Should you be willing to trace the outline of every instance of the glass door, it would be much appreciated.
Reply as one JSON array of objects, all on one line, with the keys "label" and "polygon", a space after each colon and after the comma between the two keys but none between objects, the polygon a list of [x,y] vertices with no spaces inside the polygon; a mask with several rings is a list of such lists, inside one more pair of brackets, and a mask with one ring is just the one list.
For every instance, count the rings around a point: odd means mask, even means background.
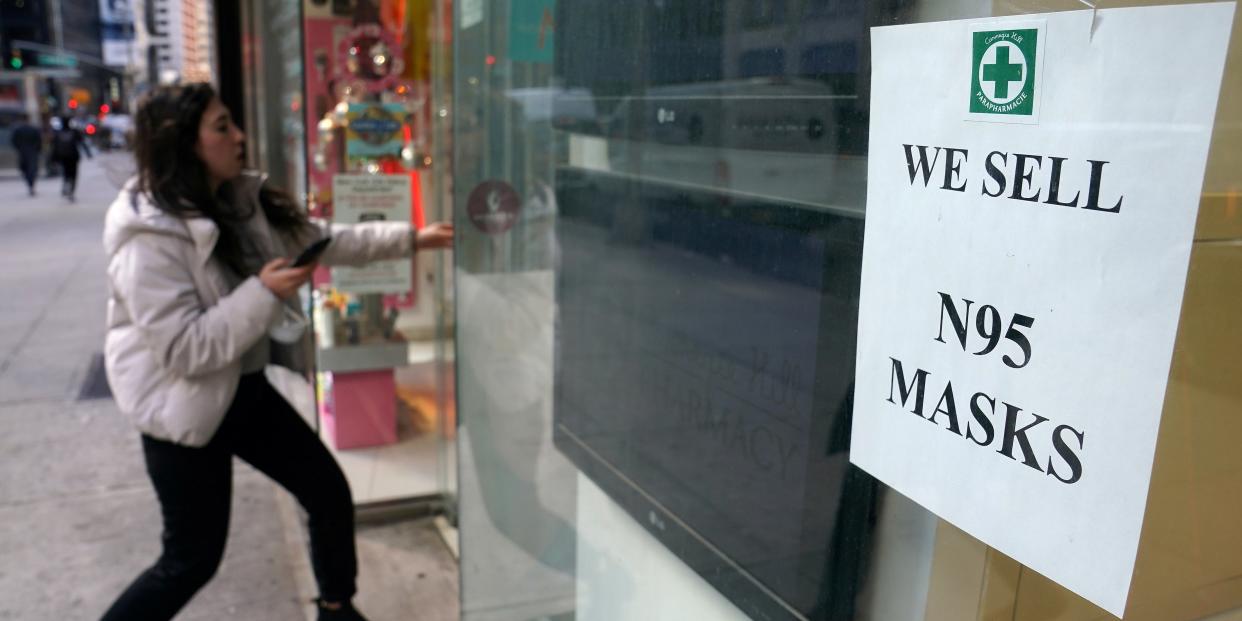
[{"label": "glass door", "polygon": [[[437,500],[441,487],[439,470],[443,408],[439,313],[441,292],[435,257],[428,252],[413,260],[381,262],[363,269],[321,267],[314,277],[311,301],[314,317],[320,433],[344,469],[358,505],[381,507]],[[436,188],[432,169],[430,37],[434,6],[430,0],[364,0],[356,2],[305,0],[303,7],[305,98],[291,111],[305,115],[309,206],[311,217],[342,223],[397,219],[421,226],[430,214]]]}]

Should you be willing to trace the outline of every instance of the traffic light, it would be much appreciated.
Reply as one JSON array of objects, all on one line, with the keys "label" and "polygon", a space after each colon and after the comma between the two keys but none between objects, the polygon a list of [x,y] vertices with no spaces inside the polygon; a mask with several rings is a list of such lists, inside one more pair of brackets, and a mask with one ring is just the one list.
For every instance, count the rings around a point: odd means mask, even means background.
[{"label": "traffic light", "polygon": [[17,49],[11,51],[11,55],[9,61],[9,67],[14,70],[22,70],[24,63],[21,50],[15,50]]}]

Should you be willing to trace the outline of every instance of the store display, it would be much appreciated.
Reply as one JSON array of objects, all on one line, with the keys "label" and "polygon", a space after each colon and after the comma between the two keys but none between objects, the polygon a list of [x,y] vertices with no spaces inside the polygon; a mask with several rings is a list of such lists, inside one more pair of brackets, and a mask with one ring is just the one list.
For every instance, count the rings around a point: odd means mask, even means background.
[{"label": "store display", "polygon": [[[429,137],[426,107],[430,47],[425,37],[434,6],[423,0],[304,0],[304,50],[308,175],[307,199],[311,217],[326,221],[357,223],[379,220],[423,223],[418,167],[424,165]],[[411,363],[409,336],[431,332],[415,322],[419,318],[412,260],[378,262],[360,269],[346,267],[320,268],[314,274],[312,299],[320,397],[320,417],[325,438],[337,451],[379,446],[410,440],[399,437],[395,414],[398,401],[393,371]],[[391,493],[392,483],[374,481],[372,474],[347,470],[347,475],[363,500],[374,483]],[[426,495],[430,490],[410,488],[409,495]]]},{"label": "store display", "polygon": [[400,158],[406,143],[404,134],[407,126],[405,105],[398,103],[363,103],[349,105],[346,120],[346,152],[348,160],[372,160]]},{"label": "store display", "polygon": [[[406,175],[338,174],[333,177],[333,221],[344,224],[354,224],[372,221],[401,221],[410,219],[412,195],[410,178]],[[413,286],[412,261],[407,259],[376,262],[360,268],[348,267],[333,267],[332,272],[333,284],[341,290],[357,294],[375,294],[408,292]]]},{"label": "store display", "polygon": [[378,24],[368,24],[357,27],[347,34],[338,45],[338,63],[348,77],[355,79],[370,93],[381,93],[395,87],[404,68],[404,59],[398,54],[399,48],[394,37]]}]

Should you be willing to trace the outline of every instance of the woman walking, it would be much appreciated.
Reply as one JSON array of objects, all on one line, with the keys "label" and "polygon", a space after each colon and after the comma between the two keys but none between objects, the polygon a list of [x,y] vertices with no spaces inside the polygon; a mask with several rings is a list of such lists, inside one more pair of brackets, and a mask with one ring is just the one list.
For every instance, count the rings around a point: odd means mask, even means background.
[{"label": "woman walking", "polygon": [[315,264],[293,267],[288,258],[329,233],[332,239],[320,259],[326,263],[355,265],[410,256],[416,250],[451,247],[453,231],[450,225],[434,224],[416,232],[408,224],[380,222],[325,228],[310,222],[289,196],[265,185],[263,177],[243,172],[244,137],[209,84],[157,88],[136,111],[135,152],[138,172],[108,210],[104,234],[110,291],[105,351],[108,378],[117,403],[141,433],[145,462],[162,510],[162,556],[120,595],[103,620],[170,620],[215,573],[225,548],[229,518],[232,456],[238,456],[291,492],[308,512],[311,558],[319,590],[319,620],[363,620],[350,601],[355,592],[356,566],[352,497],[340,468],[312,430],[265,378],[264,368],[274,363],[302,372],[298,328],[306,325],[295,301],[297,290],[309,280]]}]

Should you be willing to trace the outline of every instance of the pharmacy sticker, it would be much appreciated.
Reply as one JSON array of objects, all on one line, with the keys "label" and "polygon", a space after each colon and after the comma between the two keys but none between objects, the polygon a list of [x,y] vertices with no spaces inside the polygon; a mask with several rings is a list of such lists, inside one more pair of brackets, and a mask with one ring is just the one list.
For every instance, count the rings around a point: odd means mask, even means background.
[{"label": "pharmacy sticker", "polygon": [[1039,90],[1042,76],[1041,51],[1044,42],[1043,23],[1035,23],[1028,27],[999,30],[976,30],[971,32],[969,119],[1032,124],[1038,121]]}]

